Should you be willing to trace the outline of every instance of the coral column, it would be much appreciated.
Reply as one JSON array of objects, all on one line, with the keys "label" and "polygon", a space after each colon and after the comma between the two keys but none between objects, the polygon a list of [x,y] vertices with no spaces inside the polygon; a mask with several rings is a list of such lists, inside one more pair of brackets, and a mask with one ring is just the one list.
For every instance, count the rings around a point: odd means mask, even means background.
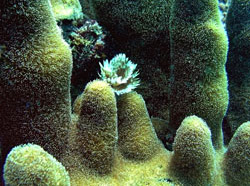
[{"label": "coral column", "polygon": [[171,68],[172,72],[170,100],[170,125],[176,129],[178,128],[182,120],[187,116],[194,114],[204,119],[207,123],[211,130],[213,143],[216,149],[222,148],[223,142],[222,128],[221,127],[223,118],[227,109],[228,101],[227,80],[225,66],[228,44],[226,34],[220,21],[219,14],[218,4],[217,0],[185,0],[175,0],[172,6],[170,22],[171,56]]},{"label": "coral column", "polygon": [[119,138],[118,143],[119,149],[123,156],[129,159],[138,160],[147,160],[151,158],[156,155],[158,150],[160,149],[161,145],[157,137],[148,114],[145,103],[141,95],[135,92],[131,92],[126,94],[121,95],[118,100],[118,124]]},{"label": "coral column", "polygon": [[214,149],[212,145],[211,137],[211,133],[205,122],[200,118],[196,116],[189,116],[184,119],[181,125],[177,131],[177,133],[173,147],[174,151],[171,161],[170,166],[170,173],[180,181],[186,186],[202,186],[213,185],[215,174],[215,153]]},{"label": "coral column", "polygon": [[79,119],[76,125],[77,134],[76,139],[76,144],[78,151],[81,155],[81,160],[82,165],[89,168],[95,172],[99,174],[109,174],[112,170],[114,162],[114,159],[118,137],[117,124],[117,112],[116,101],[114,92],[110,86],[106,82],[98,80],[88,83],[84,91],[84,93],[79,96],[76,102],[80,103],[75,106],[75,111],[79,118]]},{"label": "coral column", "polygon": [[224,156],[224,168],[227,184],[230,186],[236,185],[240,183],[241,186],[245,186],[249,185],[250,181],[250,175],[249,177],[250,171],[250,121],[243,123],[237,130],[230,142],[227,151]]},{"label": "coral column", "polygon": [[70,116],[71,112],[70,101],[70,81],[72,62],[71,52],[68,46],[64,41],[52,13],[50,4],[48,0],[2,0],[0,8],[0,44],[4,49],[0,63],[0,132],[3,160],[12,147],[29,142],[38,144],[54,156],[59,159],[67,144],[67,130],[68,126],[71,121]]},{"label": "coral column", "polygon": [[227,27],[227,31],[229,39],[229,50],[227,63],[226,65],[228,74],[229,84],[230,100],[229,109],[227,115],[227,121],[232,129],[232,133],[234,133],[241,123],[242,123],[250,119],[250,105],[249,101],[250,95],[250,52],[249,54],[250,46],[250,0],[232,0],[230,6],[227,17],[226,23]]}]

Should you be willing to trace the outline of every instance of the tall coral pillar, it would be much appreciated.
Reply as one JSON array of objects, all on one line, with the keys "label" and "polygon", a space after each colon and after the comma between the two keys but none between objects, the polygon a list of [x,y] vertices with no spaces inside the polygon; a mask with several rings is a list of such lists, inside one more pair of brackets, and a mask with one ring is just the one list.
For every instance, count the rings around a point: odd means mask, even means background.
[{"label": "tall coral pillar", "polygon": [[250,95],[250,52],[249,54],[250,46],[250,0],[232,0],[229,9],[226,22],[227,27],[227,31],[229,39],[229,50],[227,64],[226,63],[227,68],[229,83],[230,100],[229,109],[227,115],[227,120],[226,120],[232,129],[232,133],[234,133],[241,123],[242,123],[250,119],[250,105],[249,101]]},{"label": "tall coral pillar", "polygon": [[217,0],[185,0],[175,0],[172,6],[170,22],[171,56],[171,68],[172,72],[170,100],[170,125],[176,129],[178,128],[182,120],[187,116],[194,114],[204,119],[210,128],[212,133],[212,140],[214,145],[217,149],[221,148],[223,144],[222,126],[222,120],[226,112],[228,103],[227,78],[225,68],[228,44],[226,34],[220,20]]},{"label": "tall coral pillar", "polygon": [[81,158],[80,162],[85,166],[89,168],[95,172],[99,174],[109,174],[112,170],[114,162],[114,158],[116,150],[116,146],[118,138],[117,123],[117,112],[116,101],[114,92],[110,86],[106,82],[98,80],[88,83],[85,89],[83,94],[79,96],[75,103],[75,112],[79,117],[78,121],[76,125],[76,143],[77,149],[80,154]]},{"label": "tall coral pillar", "polygon": [[117,105],[118,109],[118,130],[119,134],[118,145],[119,149],[123,156],[129,159],[138,160],[146,160],[152,158],[157,152],[160,149],[161,145],[157,137],[148,114],[145,103],[141,95],[134,92],[129,92],[131,93],[124,94],[119,97]]},{"label": "tall coral pillar", "polygon": [[59,159],[67,144],[67,130],[68,126],[71,121],[70,116],[71,112],[70,101],[70,81],[72,62],[71,52],[68,46],[64,41],[52,13],[50,4],[48,0],[2,0],[0,8],[0,44],[4,49],[0,63],[0,132],[3,160],[12,147],[28,142],[35,143],[40,145],[51,154]]}]

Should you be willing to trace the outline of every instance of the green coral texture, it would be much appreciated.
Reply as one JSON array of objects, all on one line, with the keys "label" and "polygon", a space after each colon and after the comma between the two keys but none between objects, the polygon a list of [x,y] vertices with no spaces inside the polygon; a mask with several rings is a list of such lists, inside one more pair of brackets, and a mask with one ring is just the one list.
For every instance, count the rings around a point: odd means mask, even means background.
[{"label": "green coral texture", "polygon": [[228,77],[230,84],[229,83],[230,99],[229,108],[227,116],[227,120],[234,133],[239,126],[238,122],[242,123],[249,120],[250,114],[249,110],[250,110],[249,100],[250,94],[250,81],[249,77],[250,75],[249,71],[250,65],[250,56],[249,52],[250,44],[250,23],[249,19],[250,13],[250,1],[246,0],[233,0],[229,8],[227,19],[227,29],[229,40],[229,48],[227,66]]},{"label": "green coral texture", "polygon": [[5,184],[10,186],[19,185],[51,185],[70,186],[70,179],[65,167],[52,156],[42,149],[39,145],[28,144],[26,145],[21,145],[16,147],[12,149],[7,158],[4,168],[4,176]]},{"label": "green coral texture", "polygon": [[[136,0],[132,1],[126,0],[55,1],[43,0],[2,0],[0,8],[0,130],[2,184],[10,186],[24,185],[93,186],[147,185],[166,186],[178,185],[189,186],[207,186],[212,185],[221,186],[250,185],[250,126],[249,117],[238,121],[232,116],[238,114],[230,109],[229,126],[231,119],[237,123],[232,138],[228,144],[224,144],[222,125],[228,106],[229,98],[226,66],[228,47],[227,35],[220,20],[217,0],[172,0],[166,1]],[[81,18],[83,11],[80,2],[90,17],[94,17],[112,38],[118,51],[125,54],[134,62],[139,61],[138,66],[140,74],[136,73],[136,83],[141,77],[141,83],[136,90],[117,95],[111,85],[102,80],[98,79],[89,82],[71,106],[70,91],[73,61],[71,50],[64,40],[58,23],[74,21]],[[249,9],[249,1],[232,0],[228,16],[229,46],[234,45],[228,59],[231,63],[227,68],[233,69],[233,59],[249,59],[248,52],[243,50],[246,43],[236,41],[249,41],[247,24],[248,20],[241,18]],[[168,137],[169,131],[173,132],[173,150],[167,150],[160,139]],[[248,82],[249,78],[241,76],[243,84]],[[236,14],[234,7],[243,11]],[[110,63],[105,70],[112,69]],[[239,90],[239,87],[230,87],[234,90]],[[153,119],[152,113],[158,117]]]},{"label": "green coral texture", "polygon": [[223,144],[222,130],[221,129],[222,120],[226,112],[228,103],[227,79],[225,67],[228,45],[226,34],[220,20],[217,1],[206,0],[202,1],[193,1],[190,3],[189,1],[175,0],[173,3],[170,21],[171,64],[173,69],[172,72],[173,79],[171,83],[170,104],[170,125],[176,128],[178,128],[181,122],[186,116],[194,114],[202,118],[206,121],[212,132],[213,145],[217,148],[221,148]]},{"label": "green coral texture", "polygon": [[62,20],[66,19],[68,20],[77,19],[83,16],[82,13],[82,8],[79,1],[77,0],[50,0],[52,7],[53,12],[56,19],[57,20]]}]

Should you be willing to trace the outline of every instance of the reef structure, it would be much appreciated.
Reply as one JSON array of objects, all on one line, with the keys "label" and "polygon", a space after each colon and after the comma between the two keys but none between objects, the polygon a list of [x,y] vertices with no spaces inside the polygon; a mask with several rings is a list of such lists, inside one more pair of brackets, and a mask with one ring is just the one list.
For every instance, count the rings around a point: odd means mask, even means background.
[{"label": "reef structure", "polygon": [[168,107],[169,103],[168,94],[169,90],[170,66],[170,50],[169,21],[171,5],[171,0],[157,0],[159,1],[139,0],[133,1],[127,0],[119,1],[121,0],[90,0],[89,5],[90,3],[96,19],[101,26],[108,31],[113,39],[112,43],[115,47],[116,53],[125,53],[130,60],[137,64],[140,73],[141,85],[136,91],[141,94],[147,103],[147,107],[151,116],[158,117],[167,120],[169,119],[169,111]]},{"label": "reef structure", "polygon": [[59,159],[63,151],[67,145],[68,128],[71,122],[70,78],[71,77],[72,61],[71,50],[62,37],[60,29],[57,27],[55,18],[48,0],[37,1],[33,0],[7,1],[4,0],[0,8],[0,24],[1,28],[0,35],[0,44],[6,47],[2,56],[0,66],[0,116],[1,130],[0,134],[2,154],[2,160],[4,160],[7,154],[14,146],[25,143],[34,143],[40,145],[47,151]]},{"label": "reef structure", "polygon": [[[4,169],[4,180],[6,185],[33,184],[47,185],[56,183],[63,185],[160,185],[184,185],[191,186],[224,185],[233,186],[236,182],[246,186],[250,181],[249,151],[250,147],[250,123],[246,122],[239,127],[227,148],[223,146],[219,152],[212,140],[213,131],[210,130],[206,121],[194,115],[183,118],[177,131],[173,147],[173,152],[167,151],[157,137],[147,110],[145,102],[140,94],[132,92],[116,97],[111,87],[105,82],[98,80],[90,82],[85,88],[84,92],[76,99],[72,114],[70,104],[70,95],[69,91],[72,62],[72,56],[69,48],[63,40],[56,23],[48,0],[19,0],[17,4],[14,0],[5,1],[0,8],[0,26],[5,29],[0,31],[0,45],[4,48],[0,60],[0,110],[1,136],[2,162],[5,162]],[[206,0],[215,5],[217,0]],[[222,125],[218,125],[219,131]],[[30,164],[34,165],[30,170]],[[26,143],[36,143],[31,145]]]},{"label": "reef structure", "polygon": [[226,118],[226,123],[230,126],[232,134],[234,133],[239,126],[238,122],[242,123],[250,119],[250,100],[249,102],[250,95],[250,74],[249,70],[250,66],[250,57],[249,53],[250,43],[250,23],[249,19],[250,15],[250,2],[246,1],[232,0],[229,9],[227,17],[226,26],[227,31],[229,39],[229,50],[227,63],[226,65],[228,74],[229,84],[230,99],[229,108]]},{"label": "reef structure", "polygon": [[170,124],[173,128],[177,129],[183,119],[189,115],[196,115],[202,118],[206,121],[212,132],[213,144],[218,149],[223,147],[222,120],[226,113],[228,104],[228,92],[227,87],[228,85],[225,67],[228,47],[228,43],[226,33],[220,20],[217,1],[210,0],[200,1],[191,1],[174,0],[172,7],[170,22],[171,66],[172,64],[170,94]]}]

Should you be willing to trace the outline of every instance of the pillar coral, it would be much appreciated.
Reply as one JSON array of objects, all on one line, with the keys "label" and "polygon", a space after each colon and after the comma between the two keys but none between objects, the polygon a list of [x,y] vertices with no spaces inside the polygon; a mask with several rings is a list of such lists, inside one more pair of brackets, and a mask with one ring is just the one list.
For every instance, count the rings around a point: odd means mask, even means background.
[{"label": "pillar coral", "polygon": [[232,135],[239,126],[239,124],[249,120],[250,116],[250,105],[249,101],[250,95],[250,57],[249,51],[250,45],[250,23],[249,19],[250,15],[250,0],[232,0],[229,9],[226,21],[226,29],[228,34],[229,40],[229,50],[227,63],[226,65],[228,74],[229,84],[229,90],[230,96],[229,107],[227,115],[226,120],[231,129]]},{"label": "pillar coral", "polygon": [[117,124],[117,111],[115,95],[112,89],[105,81],[96,80],[95,81],[88,83],[83,93],[78,97],[76,102],[75,109],[78,115],[78,120],[76,126],[76,133],[75,137],[76,143],[81,159],[82,163],[86,166],[100,174],[106,174],[111,173],[114,162],[114,155],[116,151],[118,137]]},{"label": "pillar coral", "polygon": [[249,177],[250,171],[250,121],[243,123],[237,130],[230,142],[228,146],[228,148],[225,154],[224,167],[226,179],[229,186],[238,185],[236,184],[240,183],[240,185],[245,186],[249,185],[250,181],[250,175]]},{"label": "pillar coral", "polygon": [[118,144],[120,152],[126,157],[130,159],[145,160],[150,158],[156,153],[159,148],[160,144],[153,127],[149,116],[146,107],[145,103],[141,95],[135,92],[130,92],[130,93],[122,95],[118,98],[118,109],[119,137]]},{"label": "pillar coral", "polygon": [[169,21],[171,2],[173,0],[159,0],[155,1],[149,0],[132,0],[89,0],[95,15],[95,17],[100,25],[107,30],[112,38],[112,43],[117,53],[124,53],[134,62],[138,65],[138,69],[140,73],[141,86],[136,91],[141,94],[146,101],[149,114],[158,117],[165,119],[169,119],[169,115],[168,111],[169,105],[168,93],[169,89],[170,55],[169,32]]},{"label": "pillar coral", "polygon": [[71,121],[70,81],[72,62],[71,50],[62,38],[61,32],[57,25],[48,0],[21,0],[17,1],[13,0],[2,0],[0,10],[0,42],[5,48],[0,64],[0,117],[1,129],[0,136],[1,140],[2,156],[4,161],[7,154],[14,146],[25,143],[31,142],[40,145],[47,151],[59,159],[63,151],[67,145],[67,139],[68,127]]},{"label": "pillar coral", "polygon": [[[5,155],[13,147],[22,143],[37,143],[63,163],[69,173],[71,185],[179,185],[189,184],[193,186],[208,185],[215,185],[222,186],[226,184],[233,185],[238,182],[249,183],[249,122],[243,124],[236,132],[226,152],[213,150],[221,144],[220,137],[212,143],[211,134],[216,136],[216,129],[221,132],[221,126],[214,116],[216,123],[212,126],[207,113],[223,115],[227,100],[226,84],[221,84],[221,94],[212,91],[222,103],[210,108],[208,102],[201,101],[197,108],[198,114],[210,110],[203,116],[208,125],[200,118],[194,116],[183,118],[175,117],[176,130],[180,125],[175,139],[173,152],[167,151],[157,139],[142,96],[134,92],[124,95],[116,100],[113,91],[104,81],[94,81],[87,85],[83,94],[76,100],[73,114],[71,114],[69,92],[71,69],[71,56],[69,48],[63,41],[52,15],[48,0],[22,0],[16,1],[12,0],[4,1],[0,9],[0,26],[0,44],[2,49],[0,69],[0,112],[1,132],[1,147]],[[205,92],[219,86],[218,82],[212,80],[226,80],[223,62],[219,60],[225,58],[226,42],[224,32],[220,32],[220,27],[215,29],[214,21],[210,20],[200,25],[199,19],[205,21],[200,16],[197,20],[187,16],[183,18],[198,22],[194,25],[187,23],[183,24],[188,31],[185,38],[182,32],[177,32],[172,37],[173,56],[186,57],[193,59],[198,64],[191,66],[198,71],[205,70],[209,76],[201,77],[206,79],[206,84],[202,81],[198,81]],[[13,164],[6,163],[6,170],[11,170],[16,160],[29,163],[20,165],[22,169],[27,169],[27,165],[43,159],[44,155],[52,157],[38,147],[40,153],[36,153],[31,149],[18,155],[18,159],[13,159]],[[204,53],[200,57],[205,63],[207,58],[211,58],[213,63],[218,58],[218,69],[213,69],[214,73],[210,74],[211,70],[206,68],[195,60],[194,50],[200,54],[200,46]],[[191,40],[195,47],[188,53],[180,54],[176,51],[180,44],[176,36],[181,36],[185,39],[194,36]],[[13,175],[11,171],[5,171],[6,175],[15,182],[16,178],[21,177],[23,181],[33,180],[29,175],[23,175],[21,171]],[[174,12],[172,20],[177,19],[176,25],[172,22],[172,32],[181,25],[177,15],[185,12]],[[202,1],[209,4],[212,12],[216,1]],[[194,109],[193,103],[185,99],[187,108]],[[44,163],[45,172],[53,171],[49,165]],[[202,39],[197,39],[200,33],[204,33],[204,40],[208,37],[205,44]],[[32,177],[39,177],[39,171],[34,170]],[[194,4],[190,1],[190,6],[195,8],[201,1]],[[203,9],[192,9],[203,15]],[[214,51],[216,59],[209,52],[205,50]],[[218,104],[213,96],[211,104]],[[181,76],[186,77],[186,73],[192,71],[185,71]],[[178,0],[173,8],[179,7]],[[200,77],[195,70],[194,77]],[[212,14],[206,14],[205,18],[212,16]],[[194,31],[198,24],[198,33]],[[34,154],[31,159],[27,154]],[[214,63],[207,65],[212,68]],[[172,71],[177,70],[177,64]],[[190,175],[185,177],[184,172]],[[63,171],[63,176],[68,173]],[[212,46],[218,46],[215,50]],[[204,94],[199,95],[203,99]],[[64,183],[68,184],[68,178]],[[61,171],[65,169],[60,166]],[[58,172],[55,167],[54,172]],[[185,46],[182,51],[186,50]],[[184,81],[180,78],[180,82]],[[45,185],[49,183],[45,181]]]},{"label": "pillar coral", "polygon": [[202,1],[198,0],[187,1],[179,0],[174,0],[172,7],[170,21],[171,64],[171,74],[172,77],[170,89],[170,126],[177,129],[184,118],[190,115],[196,115],[204,119],[207,123],[211,130],[213,143],[216,149],[221,149],[223,145],[222,122],[227,110],[228,100],[227,79],[225,67],[228,45],[227,37],[219,17],[218,0],[206,0]]},{"label": "pillar coral", "polygon": [[183,183],[188,186],[196,185],[203,186],[209,185],[214,182],[215,172],[215,151],[212,144],[211,137],[211,133],[206,123],[202,119],[195,116],[190,116],[185,118],[182,122],[180,127],[178,128],[173,147],[174,152],[172,157],[170,166],[171,174]]},{"label": "pillar coral", "polygon": [[63,165],[59,162],[51,155],[42,149],[39,145],[28,144],[26,145],[20,145],[12,149],[8,155],[6,161],[4,169],[4,175],[5,185],[13,186],[16,185],[51,185],[70,186],[70,179],[68,173]]}]

